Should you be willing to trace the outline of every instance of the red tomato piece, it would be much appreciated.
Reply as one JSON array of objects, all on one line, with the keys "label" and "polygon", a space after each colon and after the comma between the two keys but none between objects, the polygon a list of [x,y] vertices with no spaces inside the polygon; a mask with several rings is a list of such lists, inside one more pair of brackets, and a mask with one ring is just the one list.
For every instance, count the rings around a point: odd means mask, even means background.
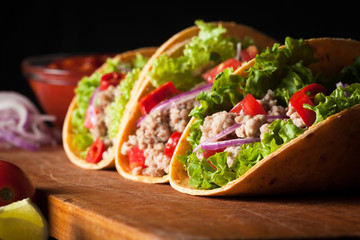
[{"label": "red tomato piece", "polygon": [[232,67],[234,71],[235,70],[242,65],[242,62],[234,58],[231,58],[221,63],[215,67],[206,72],[202,74],[202,77],[209,83],[214,81],[216,76],[221,72],[226,69]]},{"label": "red tomato piece", "polygon": [[35,193],[35,189],[32,184],[32,183],[26,174],[21,168],[14,164],[6,161],[0,160],[0,206],[4,206],[16,201],[18,201],[27,198],[33,198]]},{"label": "red tomato piece", "polygon": [[252,116],[259,115],[259,114],[263,115],[267,115],[266,111],[264,109],[260,103],[250,94],[247,94],[242,101],[241,101],[230,110],[231,113],[244,114]]},{"label": "red tomato piece", "polygon": [[175,131],[170,137],[165,147],[164,154],[170,158],[172,158],[174,151],[178,143],[182,133]]},{"label": "red tomato piece", "polygon": [[93,142],[93,143],[90,147],[87,153],[86,157],[86,161],[90,163],[97,163],[102,159],[102,155],[105,150],[106,150],[104,142],[99,138],[97,140]]},{"label": "red tomato piece", "polygon": [[289,102],[289,106],[290,104],[297,112],[304,122],[307,127],[311,126],[315,121],[316,117],[316,113],[314,111],[307,109],[303,107],[304,104],[308,104],[312,106],[314,106],[313,102],[310,99],[303,91],[299,91],[293,95]]},{"label": "red tomato piece", "polygon": [[326,94],[326,88],[320,84],[314,83],[303,88],[302,91],[313,101],[314,97],[315,99],[316,94],[321,93]]},{"label": "red tomato piece", "polygon": [[241,60],[244,61],[249,61],[256,57],[256,56],[259,52],[256,46],[254,45],[249,46],[247,49],[245,49],[241,50]]},{"label": "red tomato piece", "polygon": [[319,84],[314,83],[307,86],[293,94],[289,101],[289,105],[291,105],[297,112],[304,122],[307,127],[310,127],[315,121],[316,117],[316,113],[313,111],[309,109],[304,108],[303,105],[306,104],[310,104],[308,105],[314,106],[313,100],[316,95],[317,94],[321,92],[321,93],[326,94],[326,88]]},{"label": "red tomato piece", "polygon": [[145,158],[143,150],[141,150],[137,145],[129,149],[128,153],[129,161],[129,166],[132,171],[135,167],[147,168],[146,167],[145,162]]},{"label": "red tomato piece", "polygon": [[105,90],[110,86],[117,86],[120,82],[121,80],[125,78],[125,75],[120,72],[111,72],[103,75],[100,80],[100,90]]},{"label": "red tomato piece", "polygon": [[[217,153],[222,152],[227,148],[219,148],[221,149],[211,150],[204,150],[203,152],[203,156],[206,160],[207,159],[212,156],[216,154]],[[217,169],[211,162],[209,159],[208,162],[214,169]]]},{"label": "red tomato piece", "polygon": [[149,93],[143,97],[139,100],[140,109],[143,115],[145,115],[149,113],[153,107],[154,107],[161,102],[179,93],[179,91],[178,90],[170,80],[159,87]]}]

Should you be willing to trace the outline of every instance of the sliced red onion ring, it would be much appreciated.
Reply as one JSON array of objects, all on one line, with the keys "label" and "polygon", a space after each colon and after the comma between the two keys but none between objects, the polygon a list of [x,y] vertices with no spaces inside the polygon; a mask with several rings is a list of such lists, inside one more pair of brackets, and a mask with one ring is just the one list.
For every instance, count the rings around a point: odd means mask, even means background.
[{"label": "sliced red onion ring", "polygon": [[289,116],[285,115],[268,115],[267,118],[267,122],[271,122],[277,119],[289,119]]},{"label": "sliced red onion ring", "polygon": [[198,145],[194,148],[193,152],[196,152],[204,143],[205,145],[207,144],[215,141],[233,132],[239,127],[243,124],[239,124],[237,123],[228,128],[216,135],[206,140]]},{"label": "sliced red onion ring", "polygon": [[42,145],[57,145],[57,140],[53,131],[46,125],[44,121],[54,121],[56,116],[42,115],[32,102],[28,99],[20,94],[15,92],[0,92],[0,114],[1,118],[0,127],[0,148],[5,147],[7,148],[13,146],[19,147],[33,151],[38,149]]},{"label": "sliced red onion ring", "polygon": [[101,88],[97,87],[92,94],[89,101],[88,110],[87,108],[88,113],[90,116],[90,120],[93,126],[97,124],[97,121],[95,107],[95,100],[97,93],[101,90],[99,89]]},{"label": "sliced red onion ring", "polygon": [[202,144],[201,147],[204,150],[216,150],[221,148],[225,148],[231,146],[246,144],[254,142],[259,142],[260,140],[260,138],[248,138],[242,139],[238,138],[240,139],[234,139],[221,141]]},{"label": "sliced red onion ring", "polygon": [[147,115],[144,115],[140,117],[137,122],[136,127],[140,127],[141,122],[143,121],[146,116]]}]

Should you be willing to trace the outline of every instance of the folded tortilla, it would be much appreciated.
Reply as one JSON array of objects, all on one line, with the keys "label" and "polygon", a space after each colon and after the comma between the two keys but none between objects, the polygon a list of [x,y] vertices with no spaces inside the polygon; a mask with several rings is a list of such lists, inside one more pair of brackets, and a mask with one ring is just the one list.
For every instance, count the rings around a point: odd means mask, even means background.
[{"label": "folded tortilla", "polygon": [[[340,190],[360,187],[360,163],[358,155],[358,145],[360,141],[360,104],[336,114],[317,124],[312,126],[301,135],[283,146],[260,161],[240,177],[219,188],[208,190],[195,189],[188,184],[188,176],[181,163],[176,159],[176,155],[183,155],[192,147],[186,139],[189,134],[189,128],[195,119],[191,120],[183,134],[175,151],[170,167],[170,184],[176,190],[186,194],[203,196],[228,195],[251,196],[298,193],[332,190]],[[351,65],[355,57],[360,55],[360,42],[347,39],[340,39],[322,38],[320,39],[312,39],[305,41],[314,49],[314,57],[321,60],[309,66],[314,73],[320,72],[326,76],[330,76],[338,72],[345,66]],[[256,62],[251,62],[233,74],[239,74],[245,77],[246,71]]]},{"label": "folded tortilla", "polygon": [[[144,175],[133,175],[130,170],[128,156],[121,154],[121,147],[129,138],[129,136],[135,134],[137,127],[136,127],[138,119],[142,116],[139,105],[139,100],[149,92],[154,89],[148,76],[149,71],[152,69],[152,62],[162,54],[166,54],[172,58],[180,56],[183,54],[183,50],[186,44],[191,41],[192,38],[198,35],[200,29],[196,26],[192,26],[178,33],[173,36],[160,46],[156,52],[151,58],[143,69],[139,77],[141,81],[138,81],[134,87],[131,98],[131,103],[125,111],[123,115],[127,117],[127,119],[121,122],[120,130],[115,157],[116,168],[120,175],[127,179],[147,183],[165,183],[169,181],[169,175],[167,174],[162,177],[155,177]],[[258,46],[265,48],[272,45],[278,41],[250,27],[232,22],[216,22],[217,25],[221,24],[227,31],[226,35],[235,37],[241,40],[247,37],[251,37]]]},{"label": "folded tortilla", "polygon": [[[74,133],[73,132],[73,126],[71,122],[72,115],[74,111],[77,107],[77,100],[75,96],[71,102],[68,109],[64,123],[62,131],[63,146],[66,154],[70,161],[76,165],[83,168],[87,169],[91,169],[95,170],[100,169],[115,168],[114,155],[115,149],[114,145],[108,152],[107,156],[101,160],[97,163],[89,163],[81,156],[81,152],[73,144]],[[132,63],[138,53],[149,59],[156,50],[156,47],[149,47],[147,48],[142,48],[121,53],[115,56],[114,59],[121,61],[119,62],[128,63],[126,62]],[[95,71],[102,72],[106,66],[105,62],[100,68]]]}]

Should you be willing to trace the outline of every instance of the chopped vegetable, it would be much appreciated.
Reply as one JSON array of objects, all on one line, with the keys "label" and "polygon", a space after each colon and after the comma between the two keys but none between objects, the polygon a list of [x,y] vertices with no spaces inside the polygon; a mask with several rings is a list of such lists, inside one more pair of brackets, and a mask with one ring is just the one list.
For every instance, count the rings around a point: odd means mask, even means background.
[{"label": "chopped vegetable", "polygon": [[103,141],[99,138],[97,140],[93,142],[93,143],[90,147],[87,153],[86,158],[85,158],[87,162],[91,163],[95,163],[99,162],[102,158],[102,155],[103,153],[106,149]]},{"label": "chopped vegetable", "polygon": [[175,131],[170,137],[165,147],[164,154],[170,158],[172,158],[174,151],[178,143],[182,133]]},{"label": "chopped vegetable", "polygon": [[99,86],[98,88],[95,89],[90,98],[89,104],[85,114],[84,127],[88,128],[86,129],[91,129],[93,126],[97,124],[96,114],[95,105],[95,99],[97,94],[100,90]]},{"label": "chopped vegetable", "polygon": [[266,111],[264,109],[260,103],[250,94],[247,94],[242,101],[241,101],[236,105],[235,105],[233,109],[230,110],[231,113],[243,114],[253,116],[261,114],[262,115],[267,115]]},{"label": "chopped vegetable", "polygon": [[105,90],[110,86],[117,86],[120,82],[121,80],[125,78],[125,74],[123,74],[120,72],[114,71],[116,72],[113,72],[107,73],[102,76],[100,80],[100,90]]},{"label": "chopped vegetable", "polygon": [[151,110],[154,107],[161,102],[179,93],[179,92],[171,81],[169,81],[149,93],[139,100],[140,108],[143,115],[148,114]]},{"label": "chopped vegetable", "polygon": [[202,76],[207,82],[212,83],[215,79],[216,76],[225,69],[230,68],[232,68],[234,71],[242,65],[242,62],[234,58],[231,58],[221,63],[215,67],[206,72],[202,74]]},{"label": "chopped vegetable", "polygon": [[326,89],[322,86],[319,84],[315,84],[315,83],[309,85],[295,93],[290,99],[289,103],[297,112],[307,127],[310,127],[315,121],[316,117],[316,113],[310,109],[304,108],[304,104],[307,104],[311,106],[314,106],[313,99],[315,98],[316,94],[321,93],[325,94],[326,93]]},{"label": "chopped vegetable", "polygon": [[129,168],[132,170],[137,167],[146,168],[145,162],[145,158],[143,150],[140,149],[138,145],[135,146],[129,149],[128,153],[129,161]]},{"label": "chopped vegetable", "polygon": [[33,151],[38,150],[39,147],[45,145],[57,145],[57,140],[53,131],[45,122],[47,121],[51,122],[55,121],[55,117],[53,116],[41,114],[34,104],[27,98],[19,93],[3,91],[4,92],[0,92],[0,147],[18,147]]},{"label": "chopped vegetable", "polygon": [[202,149],[207,150],[215,150],[228,147],[231,146],[246,144],[260,141],[260,138],[247,138],[243,139],[237,138],[239,139],[234,139],[221,141],[206,143],[202,144],[201,147]]}]

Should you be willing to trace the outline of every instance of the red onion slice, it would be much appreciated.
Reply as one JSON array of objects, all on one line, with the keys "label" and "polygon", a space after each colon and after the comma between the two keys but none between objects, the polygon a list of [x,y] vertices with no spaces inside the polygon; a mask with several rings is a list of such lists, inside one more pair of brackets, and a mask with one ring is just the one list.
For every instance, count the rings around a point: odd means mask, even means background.
[{"label": "red onion slice", "polygon": [[92,94],[89,101],[88,110],[87,108],[88,113],[90,116],[90,120],[93,126],[97,124],[97,121],[95,107],[95,100],[97,93],[101,90],[99,89],[101,88],[97,87]]},{"label": "red onion slice", "polygon": [[5,147],[7,148],[13,146],[20,147],[28,150],[35,151],[42,145],[57,145],[57,140],[53,131],[46,125],[44,121],[54,121],[56,116],[42,115],[32,102],[28,99],[20,94],[15,92],[0,92],[0,144],[0,148]]},{"label": "red onion slice", "polygon": [[289,116],[285,115],[267,115],[267,122],[271,122],[277,119],[289,119]]},{"label": "red onion slice", "polygon": [[196,152],[204,143],[205,145],[207,144],[215,141],[235,131],[236,129],[242,125],[237,123],[228,128],[216,135],[204,141],[198,145],[194,148],[193,152]]},{"label": "red onion slice", "polygon": [[260,140],[260,138],[248,138],[242,139],[238,138],[240,139],[234,139],[221,141],[202,144],[201,147],[204,150],[216,150],[221,148],[225,148],[231,146],[246,144],[254,142],[259,142]]}]

